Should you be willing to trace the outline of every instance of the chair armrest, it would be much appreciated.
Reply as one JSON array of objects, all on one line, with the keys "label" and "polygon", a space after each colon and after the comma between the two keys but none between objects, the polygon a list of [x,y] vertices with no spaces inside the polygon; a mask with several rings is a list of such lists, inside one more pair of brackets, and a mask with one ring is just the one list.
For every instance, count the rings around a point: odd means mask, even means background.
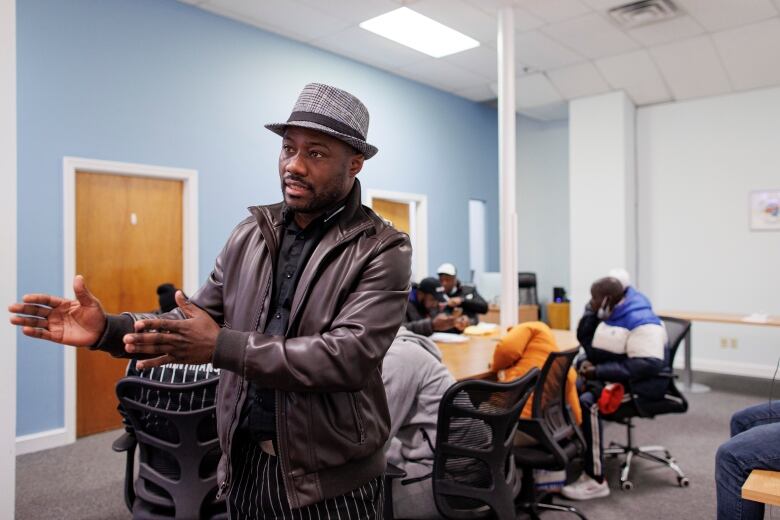
[{"label": "chair armrest", "polygon": [[385,476],[387,479],[404,478],[407,474],[405,471],[392,464],[388,462],[386,466]]},{"label": "chair armrest", "polygon": [[125,452],[133,448],[137,445],[137,441],[134,435],[130,433],[126,432],[115,440],[112,445],[112,450],[116,452]]}]

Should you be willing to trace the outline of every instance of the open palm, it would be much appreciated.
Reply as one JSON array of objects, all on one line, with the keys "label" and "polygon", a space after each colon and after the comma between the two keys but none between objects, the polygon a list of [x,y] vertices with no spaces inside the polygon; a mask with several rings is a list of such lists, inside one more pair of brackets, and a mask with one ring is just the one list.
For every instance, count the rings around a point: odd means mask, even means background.
[{"label": "open palm", "polygon": [[22,331],[25,335],[73,346],[90,346],[97,342],[105,328],[106,316],[98,299],[89,292],[81,275],[74,278],[74,291],[76,299],[72,300],[45,294],[35,294],[25,295],[22,303],[16,303],[9,306],[9,311],[15,314],[10,320],[12,324],[22,327]]}]

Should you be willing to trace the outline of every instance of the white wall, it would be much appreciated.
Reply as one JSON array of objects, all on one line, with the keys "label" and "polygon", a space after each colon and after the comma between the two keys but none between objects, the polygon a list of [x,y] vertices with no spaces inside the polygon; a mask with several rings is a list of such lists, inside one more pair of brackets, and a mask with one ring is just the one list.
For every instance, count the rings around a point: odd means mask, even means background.
[{"label": "white wall", "polygon": [[570,103],[569,138],[570,261],[571,309],[571,324],[575,327],[590,296],[589,289],[593,281],[604,276],[612,267],[625,267],[632,275],[636,273],[635,255],[636,239],[635,154],[635,108],[623,91],[575,100]]},{"label": "white wall", "polygon": [[[2,249],[0,256],[0,272],[4,273],[0,287],[0,301],[6,305],[16,300],[16,243],[17,225],[16,210],[16,67],[15,0],[0,0],[0,186],[0,222],[0,242]],[[3,360],[0,364],[0,469],[0,518],[14,518],[15,466],[16,371],[16,330],[5,322],[0,327],[0,345]]]},{"label": "white wall", "polygon": [[[780,232],[750,232],[748,215],[748,197],[751,190],[780,189],[780,89],[776,88],[639,109],[637,117],[637,150],[640,236],[639,245],[639,285],[652,299],[656,309],[737,313],[767,312],[780,315]],[[694,323],[693,368],[711,371],[771,377],[780,352],[780,330],[751,326]],[[737,338],[737,349],[720,347],[720,337]]]},{"label": "white wall", "polygon": [[517,139],[518,270],[535,272],[537,276],[537,290],[540,302],[544,304],[552,299],[552,287],[563,286],[569,292],[569,193],[568,120],[545,123],[520,116],[518,120]]}]

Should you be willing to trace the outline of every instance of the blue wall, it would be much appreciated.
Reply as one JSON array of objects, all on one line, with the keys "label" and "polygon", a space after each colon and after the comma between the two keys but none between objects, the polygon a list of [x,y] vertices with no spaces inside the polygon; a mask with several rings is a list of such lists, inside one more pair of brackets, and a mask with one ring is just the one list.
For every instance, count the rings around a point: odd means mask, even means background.
[{"label": "blue wall", "polygon": [[[280,200],[276,164],[280,138],[262,128],[262,123],[285,120],[301,87],[310,80],[331,83],[351,91],[364,101],[372,114],[369,139],[381,149],[360,174],[364,187],[428,194],[429,206],[429,258],[431,270],[442,261],[453,261],[464,271],[468,269],[468,198],[488,201],[489,269],[498,270],[497,123],[495,110],[289,40],[168,0],[25,0],[17,2],[18,74],[18,218],[18,293],[39,292],[63,293],[62,157],[66,155],[197,169],[200,176],[200,275],[205,278],[226,236],[249,205]],[[18,435],[63,426],[63,356],[61,347],[20,337],[18,353]]]}]

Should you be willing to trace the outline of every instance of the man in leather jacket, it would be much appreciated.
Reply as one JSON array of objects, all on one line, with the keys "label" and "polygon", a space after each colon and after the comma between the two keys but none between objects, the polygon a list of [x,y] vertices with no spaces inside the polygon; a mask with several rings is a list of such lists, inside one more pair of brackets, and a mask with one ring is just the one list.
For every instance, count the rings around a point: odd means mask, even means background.
[{"label": "man in leather jacket", "polygon": [[219,495],[226,495],[232,518],[323,516],[350,518],[381,518],[383,494],[384,450],[390,423],[380,364],[403,319],[409,287],[411,250],[408,236],[394,229],[362,203],[357,174],[378,149],[366,142],[368,111],[355,96],[330,86],[309,83],[301,93],[287,122],[265,126],[282,137],[279,170],[284,202],[249,208],[251,214],[233,230],[206,281],[190,300],[176,293],[177,309],[164,315],[136,314],[107,315],[79,275],[74,281],[75,301],[43,294],[25,295],[22,302],[10,305],[11,323],[22,327],[23,334],[64,344],[102,350],[115,356],[136,357],[141,370],[167,363],[212,364],[221,371],[217,400],[217,427],[223,452],[218,471]]}]

